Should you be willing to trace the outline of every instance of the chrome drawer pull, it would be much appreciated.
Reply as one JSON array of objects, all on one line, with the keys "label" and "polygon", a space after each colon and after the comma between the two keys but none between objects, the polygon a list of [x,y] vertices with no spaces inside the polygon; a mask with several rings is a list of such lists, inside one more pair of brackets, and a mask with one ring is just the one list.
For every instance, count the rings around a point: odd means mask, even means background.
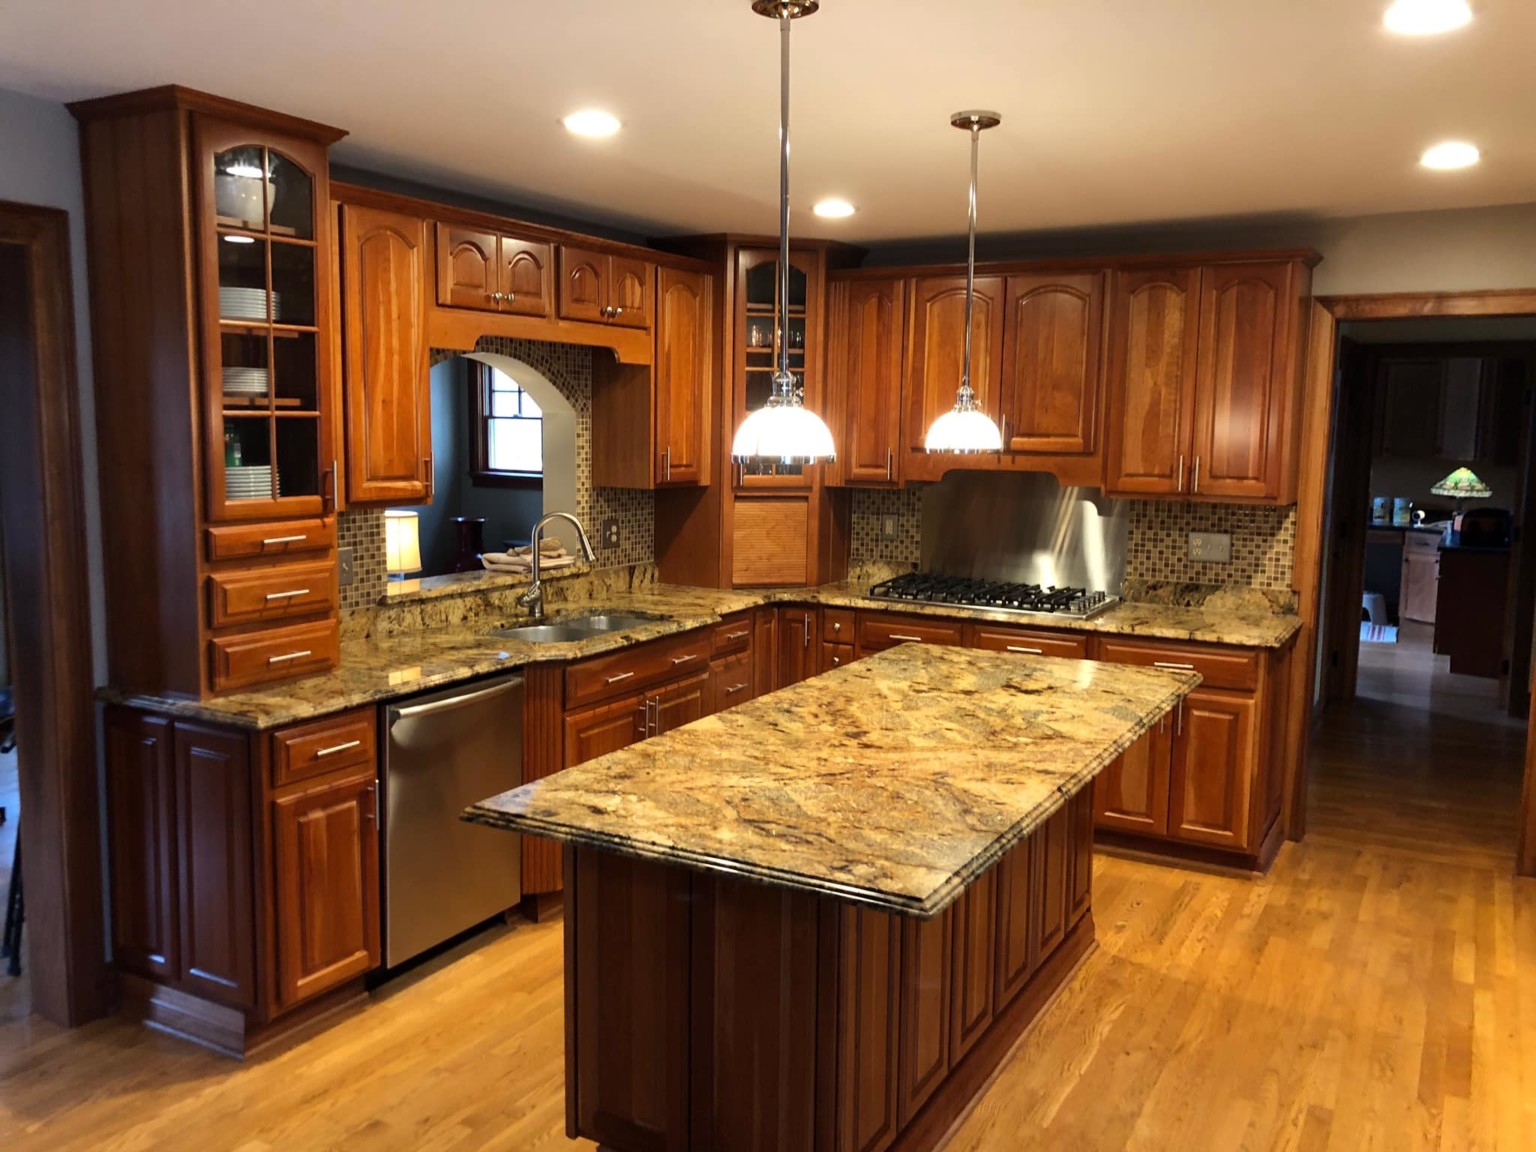
[{"label": "chrome drawer pull", "polygon": [[1158,668],[1171,670],[1194,671],[1195,667],[1193,664],[1172,662],[1154,661],[1153,666]]},{"label": "chrome drawer pull", "polygon": [[1036,655],[1043,655],[1043,650],[1039,648],[1022,646],[1008,645],[1005,651],[1016,653]]},{"label": "chrome drawer pull", "polygon": [[636,674],[632,671],[622,673],[606,678],[605,683],[610,684],[616,683],[633,677]]},{"label": "chrome drawer pull", "polygon": [[360,746],[363,742],[359,739],[355,739],[350,741],[318,750],[315,754],[316,759],[323,758],[349,750]]},{"label": "chrome drawer pull", "polygon": [[671,663],[675,666],[688,662],[698,658],[698,653],[691,653],[685,655],[673,658]]},{"label": "chrome drawer pull", "polygon": [[729,641],[746,637],[750,635],[750,630],[742,630],[724,634],[723,639]]},{"label": "chrome drawer pull", "polygon": [[282,544],[307,541],[307,534],[298,534],[268,538],[265,538],[260,542],[263,547],[270,545]]},{"label": "chrome drawer pull", "polygon": [[313,655],[312,650],[301,650],[282,655],[269,657],[266,660],[269,665],[287,662],[304,658]]},{"label": "chrome drawer pull", "polygon": [[725,695],[730,695],[745,689],[749,686],[745,683],[729,686],[725,690]]},{"label": "chrome drawer pull", "polygon": [[913,642],[922,642],[922,638],[918,636],[897,634],[890,634],[887,638],[894,641]]},{"label": "chrome drawer pull", "polygon": [[265,599],[269,601],[298,597],[310,594],[310,588],[303,588],[294,590],[266,594]]}]

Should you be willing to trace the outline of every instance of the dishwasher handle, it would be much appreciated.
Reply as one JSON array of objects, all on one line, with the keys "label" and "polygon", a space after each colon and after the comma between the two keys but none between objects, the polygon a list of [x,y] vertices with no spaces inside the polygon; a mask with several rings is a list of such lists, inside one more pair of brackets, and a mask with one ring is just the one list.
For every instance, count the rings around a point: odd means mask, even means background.
[{"label": "dishwasher handle", "polygon": [[391,719],[400,719],[435,714],[452,710],[501,694],[522,684],[522,677],[513,677],[486,688],[443,699],[434,700],[419,704],[389,709]]}]

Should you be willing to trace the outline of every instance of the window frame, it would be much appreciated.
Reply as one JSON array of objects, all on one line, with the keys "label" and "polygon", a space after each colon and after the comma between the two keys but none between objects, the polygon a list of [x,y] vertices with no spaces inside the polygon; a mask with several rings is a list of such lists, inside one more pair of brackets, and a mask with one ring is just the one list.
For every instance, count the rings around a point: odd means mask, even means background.
[{"label": "window frame", "polygon": [[[543,488],[545,472],[512,471],[496,470],[489,467],[490,396],[495,370],[489,365],[476,361],[471,361],[470,381],[469,430],[471,466],[470,477],[473,487],[531,489]],[[519,388],[526,394],[527,389],[518,383]]]}]

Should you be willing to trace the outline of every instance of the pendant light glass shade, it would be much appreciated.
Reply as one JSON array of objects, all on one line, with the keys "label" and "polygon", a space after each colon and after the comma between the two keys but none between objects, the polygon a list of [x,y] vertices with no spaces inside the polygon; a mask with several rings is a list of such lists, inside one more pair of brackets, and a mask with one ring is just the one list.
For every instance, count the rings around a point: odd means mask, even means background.
[{"label": "pendant light glass shade", "polygon": [[968,214],[968,255],[964,326],[964,347],[961,379],[954,408],[936,419],[927,432],[924,445],[927,452],[969,453],[1000,452],[1003,446],[1001,433],[996,423],[978,407],[970,382],[972,359],[972,334],[974,303],[975,254],[979,133],[1000,123],[1000,117],[996,112],[966,111],[955,114],[951,119],[952,126],[969,131],[971,139],[971,165]]},{"label": "pendant light glass shade", "polygon": [[753,0],[752,9],[759,14],[776,19],[780,25],[781,59],[780,138],[781,144],[779,284],[777,306],[778,361],[771,394],[764,407],[749,413],[733,438],[731,455],[734,462],[749,463],[812,464],[834,459],[835,447],[830,429],[818,415],[806,409],[789,364],[789,150],[790,32],[792,20],[815,13],[819,0]]}]

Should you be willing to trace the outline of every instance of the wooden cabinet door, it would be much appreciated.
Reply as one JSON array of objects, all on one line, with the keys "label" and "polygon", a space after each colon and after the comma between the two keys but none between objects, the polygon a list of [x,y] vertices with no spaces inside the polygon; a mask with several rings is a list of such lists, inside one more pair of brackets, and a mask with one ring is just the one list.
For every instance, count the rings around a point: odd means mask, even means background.
[{"label": "wooden cabinet door", "polygon": [[995,867],[977,878],[953,905],[952,1000],[950,1022],[950,1062],[955,1064],[966,1055],[991,1024],[993,1016],[996,951],[996,895],[997,873]]},{"label": "wooden cabinet door", "polygon": [[568,713],[564,721],[564,767],[571,767],[604,754],[622,749],[646,738],[648,717],[645,695],[635,694],[606,703]]},{"label": "wooden cabinet door", "polygon": [[1094,784],[1095,822],[1099,827],[1138,834],[1162,837],[1168,833],[1170,780],[1172,752],[1172,721],[1165,717],[1100,774]]},{"label": "wooden cabinet door", "polygon": [[1190,492],[1195,495],[1256,499],[1278,499],[1282,488],[1283,442],[1294,405],[1293,353],[1287,346],[1294,328],[1294,272],[1291,264],[1258,263],[1208,266],[1202,273],[1200,296],[1200,337]]},{"label": "wooden cabinet door", "polygon": [[841,950],[838,967],[838,998],[837,1099],[844,1104],[838,1108],[836,1152],[884,1152],[898,1132],[899,1022],[901,1001],[901,917],[844,904],[839,910]]},{"label": "wooden cabinet door", "polygon": [[155,980],[174,981],[179,970],[175,787],[171,720],[161,717],[109,706],[104,715],[106,781],[114,962],[121,968]]},{"label": "wooden cabinet door", "polygon": [[1039,948],[1037,925],[1033,916],[1034,852],[1032,840],[1024,840],[1005,855],[996,868],[996,971],[994,981],[994,1015],[1001,1012],[1022,990],[1038,966]]},{"label": "wooden cabinet door", "polygon": [[498,310],[510,314],[541,317],[549,317],[553,309],[553,248],[548,242],[526,240],[504,235],[498,237],[497,288],[501,298],[495,303]]},{"label": "wooden cabinet door", "polygon": [[425,292],[428,224],[417,217],[350,205],[341,206],[343,278],[343,341],[345,353],[346,469],[348,499],[355,503],[430,503],[432,478],[431,415]]},{"label": "wooden cabinet door", "polygon": [[274,907],[277,954],[277,991],[279,1003],[286,1008],[372,970],[380,963],[380,904],[377,776],[371,765],[368,770],[318,788],[275,800],[271,810],[276,869]]},{"label": "wooden cabinet door", "polygon": [[775,688],[782,688],[816,675],[819,652],[815,610],[792,608],[780,608],[776,624],[777,654]]},{"label": "wooden cabinet door", "polygon": [[842,437],[837,447],[840,476],[846,485],[895,486],[899,476],[897,453],[900,444],[902,351],[907,283],[899,280],[854,280],[832,284],[832,332],[829,356],[829,387],[835,411],[841,412]]},{"label": "wooden cabinet door", "polygon": [[1169,835],[1188,842],[1239,850],[1249,849],[1249,815],[1257,752],[1254,741],[1257,703],[1253,696],[1198,689],[1184,700],[1176,726],[1172,764]]},{"label": "wooden cabinet door", "polygon": [[1030,865],[1037,884],[1034,892],[1033,918],[1038,960],[1042,963],[1060,945],[1068,928],[1069,902],[1068,892],[1071,863],[1069,853],[1070,825],[1069,811],[1064,808],[1053,815],[1033,833],[1032,842],[1035,855]]},{"label": "wooden cabinet door", "polygon": [[637,328],[651,327],[654,266],[644,261],[625,257],[608,257],[605,297],[611,323],[621,326]]},{"label": "wooden cabinet door", "polygon": [[753,682],[752,693],[754,697],[766,694],[776,689],[777,637],[777,609],[767,607],[754,610],[752,651],[753,659]]},{"label": "wooden cabinet door", "polygon": [[[913,281],[906,349],[906,447],[913,452],[922,452],[928,428],[939,415],[953,408],[963,368],[965,277],[922,277]],[[1004,278],[995,276],[976,278],[972,334],[972,385],[979,407],[994,418],[998,419],[1002,353]]]},{"label": "wooden cabinet door", "polygon": [[1403,556],[1399,614],[1401,619],[1431,624],[1436,624],[1438,599],[1440,558],[1437,552],[1406,549]]},{"label": "wooden cabinet door", "polygon": [[1109,345],[1105,388],[1107,439],[1106,490],[1113,495],[1172,495],[1185,491],[1192,448],[1199,319],[1199,268],[1114,272],[1110,296]]},{"label": "wooden cabinet door", "polygon": [[710,402],[713,372],[712,278],[706,274],[663,267],[658,270],[658,315],[653,372],[655,401],[656,446],[661,455],[654,476],[657,484],[703,485],[708,483],[712,406]]},{"label": "wooden cabinet door", "polygon": [[952,906],[928,921],[903,917],[899,1027],[898,1123],[904,1128],[945,1078],[951,1065],[949,1048],[950,1036],[952,937]]},{"label": "wooden cabinet door", "polygon": [[665,687],[653,695],[653,736],[667,732],[699,719],[710,713],[711,689],[710,670],[705,668],[693,675]]},{"label": "wooden cabinet door", "polygon": [[1092,789],[1084,789],[1070,799],[1068,805],[1069,842],[1068,849],[1070,861],[1068,891],[1068,928],[1074,927],[1090,909],[1091,902],[1093,870],[1094,807]]},{"label": "wooden cabinet door", "polygon": [[495,293],[500,292],[498,245],[497,234],[441,223],[436,226],[437,303],[444,306],[489,310],[496,309]]},{"label": "wooden cabinet door", "polygon": [[1105,273],[1007,277],[1001,403],[1004,451],[1046,455],[1091,455],[1099,447],[1097,434],[1102,388],[1101,359]]},{"label": "wooden cabinet door", "polygon": [[255,934],[252,794],[249,741],[244,733],[177,721],[174,731],[179,928],[179,986],[187,992],[240,1010],[255,1007]]},{"label": "wooden cabinet door", "polygon": [[562,319],[599,323],[605,321],[607,268],[609,257],[605,254],[562,244],[560,248],[560,281],[558,295],[558,312]]}]

